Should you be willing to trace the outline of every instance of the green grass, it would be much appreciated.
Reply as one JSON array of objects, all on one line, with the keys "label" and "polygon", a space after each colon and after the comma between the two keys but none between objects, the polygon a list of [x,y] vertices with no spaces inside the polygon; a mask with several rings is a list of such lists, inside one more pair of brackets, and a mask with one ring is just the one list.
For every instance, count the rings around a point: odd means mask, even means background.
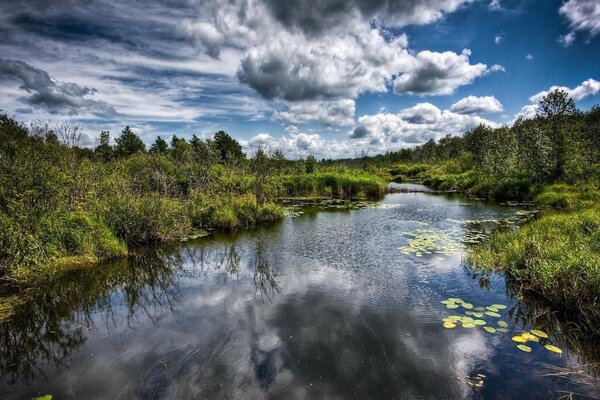
[{"label": "green grass", "polygon": [[380,177],[374,174],[364,172],[358,171],[330,172],[321,172],[309,174],[287,175],[280,177],[280,182],[284,196],[292,197],[299,196],[327,196],[343,198],[349,198],[361,196],[368,197],[379,197],[384,194],[387,182]]},{"label": "green grass", "polygon": [[493,235],[469,254],[468,261],[475,268],[487,270],[505,270],[519,286],[522,293],[536,293],[559,310],[576,315],[583,323],[600,333],[600,252],[600,209],[597,201],[600,191],[591,187],[572,187],[564,185],[553,185],[544,189],[535,199],[541,204],[561,207],[564,211],[554,209],[545,211],[540,218],[516,230],[501,232]]}]

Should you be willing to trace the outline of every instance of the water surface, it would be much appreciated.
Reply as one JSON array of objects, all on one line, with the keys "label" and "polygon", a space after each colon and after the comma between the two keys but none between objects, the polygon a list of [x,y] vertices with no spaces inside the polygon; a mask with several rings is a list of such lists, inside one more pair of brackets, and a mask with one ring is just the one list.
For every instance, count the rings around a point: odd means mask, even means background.
[{"label": "water surface", "polygon": [[[327,211],[306,208],[278,225],[232,235],[218,235],[181,245],[145,252],[138,256],[65,275],[32,292],[11,320],[0,325],[1,399],[27,399],[49,393],[56,399],[451,399],[470,398],[501,399],[555,399],[572,392],[598,397],[598,389],[551,373],[585,362],[557,327],[541,326],[551,334],[549,340],[564,350],[559,356],[533,344],[531,354],[520,351],[510,337],[539,325],[535,308],[515,301],[503,275],[473,276],[464,266],[465,247],[495,228],[514,226],[533,214],[523,205],[502,205],[425,193],[388,194],[382,202],[345,210],[342,203]],[[440,320],[451,314],[464,314],[465,309],[449,310],[440,301],[455,296],[476,305],[507,304],[500,318],[484,318],[491,327],[500,320],[508,322],[508,332],[487,333],[481,327],[445,329]],[[469,386],[467,377],[483,373],[485,383],[480,389]],[[422,243],[433,243],[433,249],[423,248]]]}]

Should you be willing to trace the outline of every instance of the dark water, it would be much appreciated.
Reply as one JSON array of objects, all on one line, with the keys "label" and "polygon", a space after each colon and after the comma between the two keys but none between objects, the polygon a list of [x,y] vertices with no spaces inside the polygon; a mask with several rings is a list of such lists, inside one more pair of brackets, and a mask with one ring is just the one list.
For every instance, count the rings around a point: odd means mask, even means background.
[{"label": "dark water", "polygon": [[[421,193],[390,194],[381,202],[362,209],[318,211],[307,209],[299,216],[286,218],[280,225],[234,235],[213,237],[76,272],[49,282],[45,290],[31,290],[11,320],[0,325],[1,399],[27,399],[49,393],[56,399],[479,399],[549,399],[575,392],[574,398],[592,398],[599,395],[598,389],[574,376],[556,376],[557,368],[567,368],[587,362],[585,346],[560,331],[560,326],[542,310],[511,298],[511,289],[502,275],[474,276],[463,266],[464,242],[477,241],[481,234],[502,225],[513,226],[530,214],[520,205],[500,205]],[[509,332],[488,333],[480,327],[445,329],[440,321],[447,315],[464,313],[465,309],[449,310],[439,302],[454,295],[476,305],[507,304],[501,318],[485,318],[494,327],[498,320],[509,322]],[[531,354],[520,351],[510,337],[534,326],[550,332],[550,341],[564,350],[562,355],[553,354],[534,342]],[[407,251],[406,246],[412,237],[431,237],[446,254]],[[478,373],[486,375],[483,387],[474,389],[467,384],[467,377]]]}]

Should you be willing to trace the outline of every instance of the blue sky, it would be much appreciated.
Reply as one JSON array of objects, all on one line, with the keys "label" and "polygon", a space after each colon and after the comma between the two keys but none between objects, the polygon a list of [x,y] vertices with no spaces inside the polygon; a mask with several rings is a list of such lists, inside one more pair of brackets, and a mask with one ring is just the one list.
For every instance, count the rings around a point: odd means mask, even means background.
[{"label": "blue sky", "polygon": [[92,146],[101,130],[110,130],[114,137],[125,125],[131,125],[147,144],[160,137],[206,135],[225,129],[250,151],[260,146],[282,149],[291,159],[313,154],[319,157],[350,157],[364,150],[374,154],[415,145],[450,134],[457,135],[482,122],[492,125],[510,124],[519,116],[527,118],[535,114],[535,101],[554,85],[566,88],[583,111],[600,102],[600,0],[426,0],[300,0],[285,2],[274,0],[148,0],[20,0],[0,3],[0,109],[27,123],[36,121],[69,122],[81,125]]}]

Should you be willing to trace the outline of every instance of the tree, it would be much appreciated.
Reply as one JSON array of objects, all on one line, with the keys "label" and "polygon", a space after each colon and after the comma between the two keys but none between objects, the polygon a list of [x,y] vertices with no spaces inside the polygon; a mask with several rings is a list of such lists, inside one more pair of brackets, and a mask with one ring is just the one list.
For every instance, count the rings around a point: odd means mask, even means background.
[{"label": "tree", "polygon": [[217,131],[214,136],[214,140],[217,151],[218,150],[221,162],[226,163],[236,163],[244,159],[245,159],[245,155],[242,151],[241,145],[234,139],[230,135],[223,131]]},{"label": "tree", "polygon": [[126,126],[122,131],[120,136],[116,138],[116,144],[115,151],[118,156],[122,157],[126,157],[132,155],[136,153],[145,151],[145,146],[142,140],[131,130],[129,126]]},{"label": "tree", "polygon": [[158,136],[154,143],[151,146],[149,152],[155,154],[163,154],[167,152],[168,150],[168,145],[166,141],[164,140],[159,136]]},{"label": "tree", "polygon": [[555,116],[559,116],[572,115],[578,112],[574,101],[565,90],[560,89],[556,89],[549,93],[539,101],[539,105],[538,114],[551,118]]},{"label": "tree", "polygon": [[309,174],[315,172],[317,164],[317,161],[314,155],[309,155],[306,159],[304,163],[305,165],[305,170],[307,174]]},{"label": "tree", "polygon": [[538,114],[545,118],[549,126],[549,136],[553,144],[553,157],[555,161],[555,166],[553,174],[553,179],[560,179],[564,173],[565,156],[568,137],[568,133],[565,130],[566,120],[570,117],[578,113],[574,100],[569,95],[567,92],[561,89],[555,89],[540,100]]},{"label": "tree", "polygon": [[251,161],[252,168],[255,177],[254,182],[254,191],[257,206],[260,207],[267,200],[265,190],[266,182],[273,169],[274,165],[273,161],[262,148],[259,147]]},{"label": "tree", "polygon": [[102,161],[107,162],[111,160],[113,156],[113,149],[110,143],[110,135],[109,131],[103,131],[100,133],[99,144],[95,149],[95,154],[97,158]]}]

